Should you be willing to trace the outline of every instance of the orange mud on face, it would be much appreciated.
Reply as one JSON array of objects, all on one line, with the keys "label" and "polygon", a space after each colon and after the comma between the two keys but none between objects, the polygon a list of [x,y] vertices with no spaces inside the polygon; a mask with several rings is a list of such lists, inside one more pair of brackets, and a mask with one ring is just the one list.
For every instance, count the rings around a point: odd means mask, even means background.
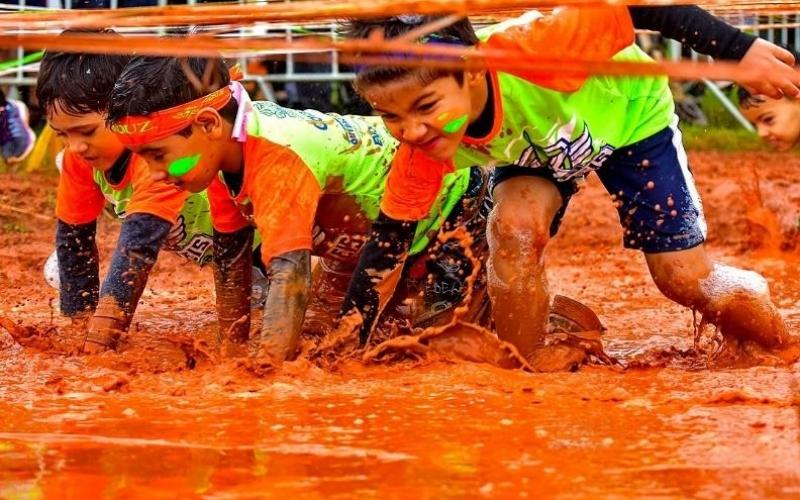
[{"label": "orange mud on face", "polygon": [[[534,374],[471,363],[430,362],[366,365],[350,360],[327,372],[303,360],[287,363],[281,372],[258,379],[231,361],[216,363],[185,346],[193,340],[211,339],[215,318],[210,270],[197,270],[171,255],[161,256],[121,353],[90,357],[75,357],[18,346],[5,332],[0,332],[0,497],[197,496],[228,497],[297,494],[313,497],[345,496],[549,496],[735,497],[800,497],[800,469],[797,368],[698,369],[696,362],[682,364],[679,355],[663,355],[667,366],[623,371],[589,366],[576,373]],[[692,314],[661,297],[648,276],[642,255],[621,249],[616,211],[594,179],[574,200],[560,234],[548,251],[551,291],[575,297],[595,309],[608,330],[604,340],[609,353],[629,362],[646,352],[690,349],[693,341]],[[788,216],[800,207],[796,179],[800,164],[795,155],[703,153],[692,157],[710,228],[709,247],[716,258],[761,272],[769,280],[773,296],[794,334],[800,325],[799,255],[797,249],[779,250],[795,243]],[[27,325],[47,325],[57,294],[42,281],[41,267],[52,248],[54,224],[0,212],[0,314]],[[51,215],[54,178],[0,175],[0,202]],[[101,255],[106,263],[119,225],[104,218],[100,226]],[[741,177],[752,165],[760,170],[761,201],[769,211],[754,210],[752,186]],[[768,236],[765,248],[753,248],[758,233]],[[193,371],[187,367],[186,351],[198,360]],[[55,312],[57,326],[67,325]]]}]

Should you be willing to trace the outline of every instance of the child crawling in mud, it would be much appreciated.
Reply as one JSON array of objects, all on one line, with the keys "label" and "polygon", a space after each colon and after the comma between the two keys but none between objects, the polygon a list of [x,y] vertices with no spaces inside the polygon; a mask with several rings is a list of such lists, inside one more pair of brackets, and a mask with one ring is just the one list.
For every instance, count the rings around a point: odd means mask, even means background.
[{"label": "child crawling in mud", "polygon": [[[64,141],[65,149],[58,159],[60,174],[56,204],[57,227],[56,240],[57,270],[61,312],[81,323],[88,318],[88,331],[83,348],[86,353],[95,353],[114,348],[121,334],[128,329],[151,270],[161,249],[173,251],[200,265],[208,264],[213,258],[213,234],[208,199],[205,192],[190,194],[162,181],[153,181],[145,161],[129,151],[105,125],[108,102],[114,83],[129,59],[125,56],[48,52],[43,57],[37,82],[37,96],[55,133]],[[114,212],[123,222],[108,272],[101,287],[99,281],[99,259],[96,241],[96,221],[107,201],[111,204]]]},{"label": "child crawling in mud", "polygon": [[[644,252],[653,280],[664,295],[682,305],[700,311],[706,320],[718,326],[731,347],[740,342],[773,350],[788,359],[796,358],[797,339],[790,336],[768,293],[766,281],[758,274],[713,263],[705,248],[706,227],[700,200],[689,169],[666,77],[615,77],[553,74],[548,72],[412,68],[387,65],[367,67],[358,73],[355,85],[401,144],[389,178],[372,239],[365,246],[342,312],[366,317],[365,327],[370,327],[379,311],[371,299],[403,262],[386,256],[403,254],[416,223],[429,208],[444,176],[476,164],[494,166],[493,185],[494,207],[488,223],[488,288],[492,300],[494,324],[499,337],[515,345],[535,369],[545,364],[557,346],[546,345],[544,333],[549,303],[543,254],[581,180],[594,171],[615,201],[624,231],[624,246]],[[635,45],[631,16],[625,7],[567,8],[545,18],[533,12],[475,33],[466,19],[419,38],[418,43],[513,50],[555,58],[649,62],[649,58]],[[431,20],[416,16],[400,16],[386,20],[352,22],[351,36],[367,39],[375,29],[382,30],[386,39],[401,36]],[[709,29],[689,30],[689,40],[700,43],[698,32],[724,33],[726,25],[705,13]],[[730,47],[741,33],[733,29],[718,46]],[[735,58],[764,44],[751,42]]]}]

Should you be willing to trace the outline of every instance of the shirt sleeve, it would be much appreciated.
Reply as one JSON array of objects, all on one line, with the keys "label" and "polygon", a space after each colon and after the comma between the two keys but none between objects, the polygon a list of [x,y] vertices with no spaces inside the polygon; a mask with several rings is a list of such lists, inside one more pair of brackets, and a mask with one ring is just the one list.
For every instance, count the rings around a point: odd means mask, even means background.
[{"label": "shirt sleeve", "polygon": [[318,203],[322,190],[314,175],[302,159],[290,149],[259,139],[258,144],[248,156],[245,167],[245,190],[253,205],[253,212],[256,225],[262,239],[262,260],[267,266],[273,257],[295,250],[310,250],[312,246],[312,231]]},{"label": "shirt sleeve", "polygon": [[134,155],[130,161],[131,179],[133,190],[130,202],[126,210],[126,214],[147,214],[155,216],[175,225],[189,193],[163,181],[156,181],[152,179],[152,174],[144,160]]},{"label": "shirt sleeve", "polygon": [[64,151],[62,155],[63,161],[57,190],[56,213],[57,217],[65,223],[73,225],[86,224],[97,219],[101,212],[105,203],[105,199],[100,188],[94,180],[92,167],[76,156]]},{"label": "shirt sleeve", "polygon": [[403,143],[394,158],[386,184],[386,190],[381,201],[381,210],[392,219],[410,221],[417,221],[426,217],[430,212],[440,192],[444,176],[454,170],[452,162],[441,162],[432,159]]},{"label": "shirt sleeve", "polygon": [[738,61],[742,59],[757,38],[742,31],[695,5],[670,5],[668,6],[630,6],[629,11],[635,27],[641,29],[647,29],[659,32],[664,36],[681,42],[699,53],[711,56],[717,59]]},{"label": "shirt sleeve", "polygon": [[[631,45],[634,41],[634,32],[631,18],[626,6],[604,7],[559,8],[552,15],[535,18],[529,23],[513,25],[503,31],[492,34],[482,46],[488,48],[515,51],[521,51],[550,60],[608,60],[621,50]],[[519,70],[509,72],[535,84],[558,91],[566,92],[578,90],[589,74],[583,73],[555,74],[550,71]]]},{"label": "shirt sleeve", "polygon": [[222,233],[234,233],[249,225],[249,221],[244,216],[229,193],[225,185],[216,177],[208,187],[207,190],[213,227],[215,231]]}]

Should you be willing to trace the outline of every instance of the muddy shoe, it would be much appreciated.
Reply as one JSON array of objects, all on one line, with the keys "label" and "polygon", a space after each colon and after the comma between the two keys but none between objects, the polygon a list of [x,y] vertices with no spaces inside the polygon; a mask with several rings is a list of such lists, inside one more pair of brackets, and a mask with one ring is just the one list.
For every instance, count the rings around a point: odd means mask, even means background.
[{"label": "muddy shoe", "polygon": [[566,344],[554,344],[544,346],[537,349],[529,355],[527,361],[531,368],[536,372],[551,372],[568,371],[573,372],[578,370],[587,360],[587,355],[586,350],[579,347]]},{"label": "muddy shoe", "polygon": [[0,148],[3,157],[8,164],[15,164],[24,160],[30,153],[33,148],[36,138],[35,134],[28,124],[29,113],[27,107],[23,102],[14,100],[8,99],[5,106],[0,111]]},{"label": "muddy shoe", "polygon": [[548,333],[555,333],[600,332],[604,332],[605,328],[602,324],[597,316],[592,309],[578,301],[562,295],[555,295],[551,307],[548,328]]},{"label": "muddy shoe", "polygon": [[533,370],[540,372],[567,371],[575,371],[584,364],[619,365],[618,361],[607,354],[604,350],[601,340],[601,331],[589,331],[587,332],[559,332],[547,336],[545,345],[537,349],[528,356],[527,360]]},{"label": "muddy shoe", "polygon": [[43,271],[44,278],[48,285],[57,290],[60,290],[60,273],[58,257],[56,251],[53,251],[44,264]]}]

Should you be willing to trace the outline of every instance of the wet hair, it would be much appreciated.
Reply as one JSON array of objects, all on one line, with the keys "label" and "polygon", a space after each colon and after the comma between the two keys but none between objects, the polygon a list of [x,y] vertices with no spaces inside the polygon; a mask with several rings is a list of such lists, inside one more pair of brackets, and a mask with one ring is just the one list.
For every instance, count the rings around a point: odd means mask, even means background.
[{"label": "wet hair", "polygon": [[[386,65],[367,66],[358,70],[354,86],[358,92],[363,92],[368,86],[379,85],[413,76],[423,85],[442,77],[453,76],[461,86],[464,80],[464,71],[444,68],[428,67],[417,68]],[[349,21],[342,27],[342,34],[348,38],[367,39],[374,30],[382,31],[385,39],[395,38],[426,24],[439,20],[442,16],[429,16],[405,15],[388,18]],[[419,43],[440,43],[454,45],[473,46],[480,42],[469,19],[465,18],[422,37]]]},{"label": "wet hair", "polygon": [[756,95],[752,94],[743,87],[739,86],[737,89],[737,94],[739,105],[742,109],[746,110],[751,108],[756,107],[765,102],[765,97],[761,95]]},{"label": "wet hair", "polygon": [[[131,59],[118,78],[111,95],[107,121],[110,125],[126,116],[141,116],[190,102],[228,85],[230,80],[228,67],[223,59],[219,58],[137,56]],[[234,122],[237,111],[237,103],[232,99],[219,111],[224,120]],[[177,135],[190,136],[192,128],[188,126]]]},{"label": "wet hair", "polygon": [[[36,93],[40,105],[46,114],[52,113],[56,105],[69,114],[76,115],[91,113],[105,113],[109,105],[110,98],[115,82],[130,59],[128,55],[97,54],[61,52],[47,50],[42,59],[37,80]],[[112,29],[94,31],[80,30],[68,30],[61,33],[71,35],[87,33],[119,36]]]}]

